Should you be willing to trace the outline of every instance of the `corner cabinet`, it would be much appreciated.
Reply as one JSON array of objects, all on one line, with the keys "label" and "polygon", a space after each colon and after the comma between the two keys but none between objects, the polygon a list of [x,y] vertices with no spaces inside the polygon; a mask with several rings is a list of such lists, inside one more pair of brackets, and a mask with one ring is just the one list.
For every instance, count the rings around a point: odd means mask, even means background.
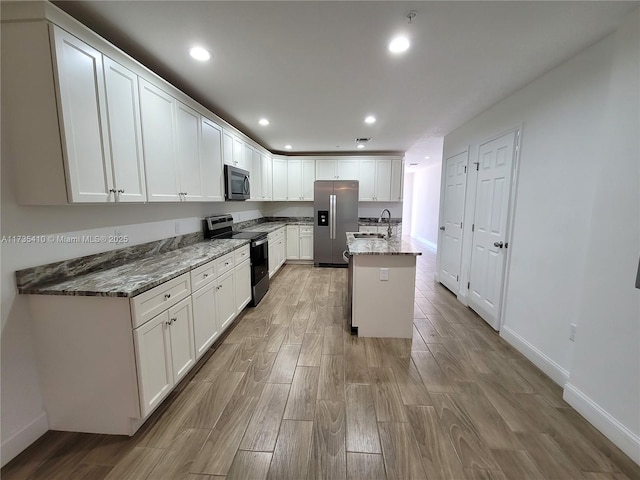
[{"label": "corner cabinet", "polygon": [[32,315],[38,367],[41,378],[43,396],[50,429],[94,433],[132,435],[196,363],[249,302],[251,298],[249,247],[245,245],[131,298],[125,297],[44,295],[27,295]]}]

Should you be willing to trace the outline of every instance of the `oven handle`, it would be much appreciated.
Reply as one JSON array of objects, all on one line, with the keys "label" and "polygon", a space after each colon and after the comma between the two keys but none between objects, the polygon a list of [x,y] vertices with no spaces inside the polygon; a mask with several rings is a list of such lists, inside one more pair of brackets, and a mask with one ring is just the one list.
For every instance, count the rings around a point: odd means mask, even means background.
[{"label": "oven handle", "polygon": [[251,246],[256,247],[262,245],[268,241],[268,239],[264,239],[260,240],[251,242]]},{"label": "oven handle", "polygon": [[249,180],[249,176],[247,175],[245,175],[243,183],[244,194],[250,194]]}]

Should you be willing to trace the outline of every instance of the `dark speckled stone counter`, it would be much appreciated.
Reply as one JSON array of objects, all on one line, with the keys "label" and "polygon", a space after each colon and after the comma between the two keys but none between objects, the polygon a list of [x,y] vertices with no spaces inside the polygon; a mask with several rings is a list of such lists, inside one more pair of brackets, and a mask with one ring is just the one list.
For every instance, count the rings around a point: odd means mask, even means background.
[{"label": "dark speckled stone counter", "polygon": [[132,297],[152,288],[249,243],[249,240],[224,239],[220,240],[203,241],[186,247],[136,260],[114,268],[101,270],[78,276],[57,282],[20,288],[18,293],[29,294],[89,296]]},{"label": "dark speckled stone counter", "polygon": [[403,241],[401,237],[393,237],[389,240],[376,238],[355,238],[354,232],[347,232],[347,247],[350,255],[419,255],[423,254],[408,242]]}]

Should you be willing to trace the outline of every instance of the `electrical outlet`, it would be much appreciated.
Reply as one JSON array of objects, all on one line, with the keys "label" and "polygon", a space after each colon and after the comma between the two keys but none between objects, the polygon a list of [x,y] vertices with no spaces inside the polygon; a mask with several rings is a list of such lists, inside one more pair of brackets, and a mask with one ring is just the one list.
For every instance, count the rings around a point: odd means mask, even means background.
[{"label": "electrical outlet", "polygon": [[570,328],[569,337],[570,341],[575,341],[577,326],[577,325],[573,323],[571,325],[570,323]]},{"label": "electrical outlet", "polygon": [[389,279],[389,269],[387,268],[380,268],[380,281],[388,281]]},{"label": "electrical outlet", "polygon": [[175,227],[175,233],[176,235],[180,234],[180,224],[177,220],[174,225]]}]

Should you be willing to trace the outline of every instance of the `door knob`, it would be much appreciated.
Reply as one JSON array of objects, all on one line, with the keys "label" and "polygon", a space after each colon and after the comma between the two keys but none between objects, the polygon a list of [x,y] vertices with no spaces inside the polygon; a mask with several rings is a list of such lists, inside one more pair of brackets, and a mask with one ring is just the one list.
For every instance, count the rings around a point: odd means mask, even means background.
[{"label": "door knob", "polygon": [[498,241],[500,242],[494,242],[494,246],[499,248],[503,248],[504,245],[502,241]]},{"label": "door knob", "polygon": [[441,226],[440,225],[439,230],[444,231],[445,230],[445,226]]}]

